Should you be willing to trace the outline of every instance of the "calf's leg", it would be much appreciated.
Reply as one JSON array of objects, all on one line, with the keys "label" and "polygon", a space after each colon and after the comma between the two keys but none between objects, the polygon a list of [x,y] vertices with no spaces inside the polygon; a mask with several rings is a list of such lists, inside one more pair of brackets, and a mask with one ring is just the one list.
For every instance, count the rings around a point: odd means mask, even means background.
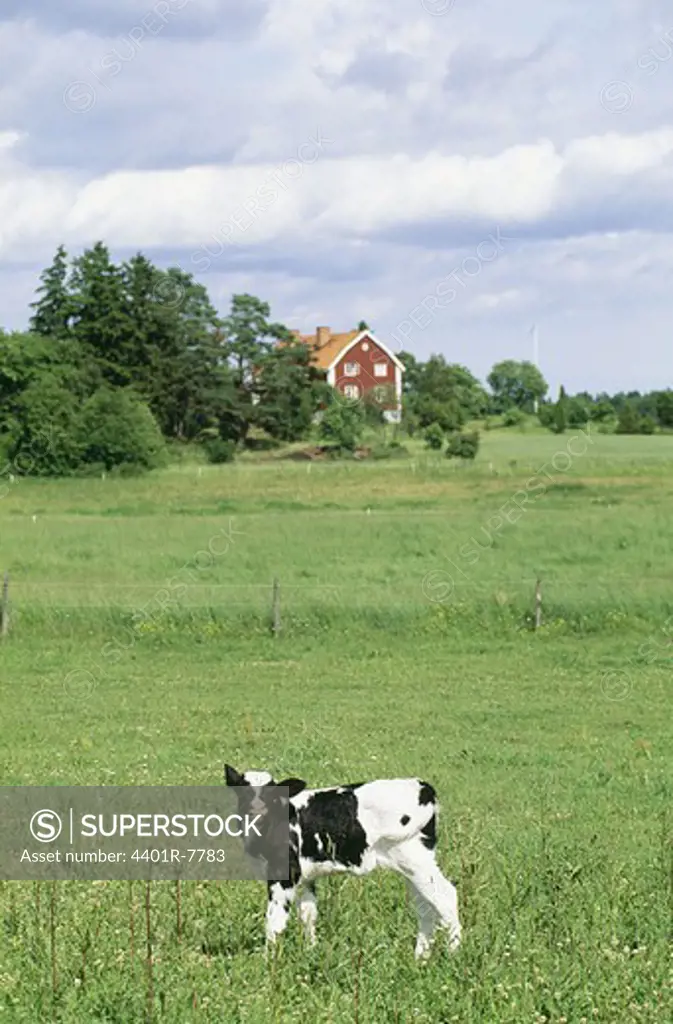
[{"label": "calf's leg", "polygon": [[317,908],[316,895],[314,885],[309,883],[306,887],[300,890],[298,896],[298,911],[305,937],[312,946],[316,941],[316,933],[315,929],[317,917]]},{"label": "calf's leg", "polygon": [[266,917],[266,933],[267,945],[274,945],[279,935],[283,933],[287,925],[291,908],[296,896],[296,885],[287,881],[274,881],[268,883],[268,899]]},{"label": "calf's leg", "polygon": [[[427,955],[435,931],[438,926],[449,931],[449,946],[455,950],[460,945],[462,931],[458,911],[457,893],[454,885],[443,875],[436,862],[434,851],[427,848],[420,839],[416,837],[391,852],[391,865],[407,879],[415,893],[416,902],[419,915],[419,931],[416,949],[416,957]],[[433,922],[430,913],[430,907],[435,913]]]}]

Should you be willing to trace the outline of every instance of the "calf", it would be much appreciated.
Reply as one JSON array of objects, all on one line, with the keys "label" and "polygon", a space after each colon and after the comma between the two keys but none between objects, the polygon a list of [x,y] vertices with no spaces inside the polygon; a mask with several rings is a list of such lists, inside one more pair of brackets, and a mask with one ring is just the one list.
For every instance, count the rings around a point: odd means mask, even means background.
[{"label": "calf", "polygon": [[[286,927],[292,905],[297,899],[299,916],[307,939],[314,945],[317,914],[315,879],[341,871],[363,876],[378,867],[393,869],[404,877],[414,899],[419,922],[415,958],[427,957],[437,928],[448,930],[450,948],[457,949],[461,935],[455,886],[443,876],[436,862],[438,804],[433,786],[419,779],[393,779],[307,790],[305,781],[293,777],[277,783],[268,772],[249,771],[242,774],[225,764],[226,785],[238,788],[239,808],[263,813],[275,786],[287,788],[289,796],[289,831],[276,829],[273,841],[247,847],[251,856],[261,856],[267,861],[268,897],[266,920],[267,943],[273,944]],[[281,851],[287,864],[289,843],[289,878],[281,880],[282,870],[273,874],[274,843],[277,857],[280,844],[285,844]]]}]

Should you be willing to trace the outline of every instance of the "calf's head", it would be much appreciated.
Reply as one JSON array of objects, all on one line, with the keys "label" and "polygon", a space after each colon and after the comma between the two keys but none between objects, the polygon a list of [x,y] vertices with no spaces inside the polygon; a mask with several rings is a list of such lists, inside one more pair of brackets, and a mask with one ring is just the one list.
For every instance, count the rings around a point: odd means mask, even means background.
[{"label": "calf's head", "polygon": [[265,860],[272,875],[280,872],[287,861],[290,844],[289,823],[295,818],[289,800],[306,788],[306,781],[293,777],[276,782],[270,773],[265,771],[247,771],[242,773],[225,763],[225,785],[236,789],[238,812],[241,816],[249,815],[248,820],[256,819],[256,827],[261,835],[252,832],[244,838],[244,850],[249,857]]}]

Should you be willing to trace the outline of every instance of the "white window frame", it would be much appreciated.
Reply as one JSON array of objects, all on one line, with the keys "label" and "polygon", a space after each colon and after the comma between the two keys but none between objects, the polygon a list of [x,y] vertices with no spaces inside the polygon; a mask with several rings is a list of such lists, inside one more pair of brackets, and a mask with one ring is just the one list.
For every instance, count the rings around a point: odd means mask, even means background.
[{"label": "white window frame", "polygon": [[374,377],[388,377],[388,364],[385,362],[378,362],[374,364]]},{"label": "white window frame", "polygon": [[[344,397],[353,400],[359,399],[360,395],[360,390],[358,384],[346,384],[343,389]],[[352,393],[354,390],[355,394]]]},{"label": "white window frame", "polygon": [[385,402],[388,398],[388,389],[386,385],[376,385],[373,390],[375,399],[379,402]]},{"label": "white window frame", "polygon": [[359,375],[360,369],[360,364],[356,362],[346,362],[344,365],[344,372],[345,376],[351,377],[355,377]]}]

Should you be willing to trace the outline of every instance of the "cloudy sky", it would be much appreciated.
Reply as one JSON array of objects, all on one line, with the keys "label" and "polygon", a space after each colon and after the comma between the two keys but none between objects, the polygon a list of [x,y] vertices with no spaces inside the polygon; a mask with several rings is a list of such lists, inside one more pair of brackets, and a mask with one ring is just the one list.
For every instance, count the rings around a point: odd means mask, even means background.
[{"label": "cloudy sky", "polygon": [[364,317],[384,341],[424,358],[434,351],[469,366],[482,380],[498,359],[532,357],[531,325],[538,323],[540,366],[552,386],[595,391],[673,386],[673,8],[661,0],[400,0],[28,0],[1,0],[0,31],[0,322],[7,330],[25,326],[39,273],[62,241],[73,255],[102,238],[118,260],[140,249],[161,265],[178,264],[200,279],[223,314],[234,292],[249,291],[270,302],[273,317],[307,332],[322,324],[346,331]]}]

